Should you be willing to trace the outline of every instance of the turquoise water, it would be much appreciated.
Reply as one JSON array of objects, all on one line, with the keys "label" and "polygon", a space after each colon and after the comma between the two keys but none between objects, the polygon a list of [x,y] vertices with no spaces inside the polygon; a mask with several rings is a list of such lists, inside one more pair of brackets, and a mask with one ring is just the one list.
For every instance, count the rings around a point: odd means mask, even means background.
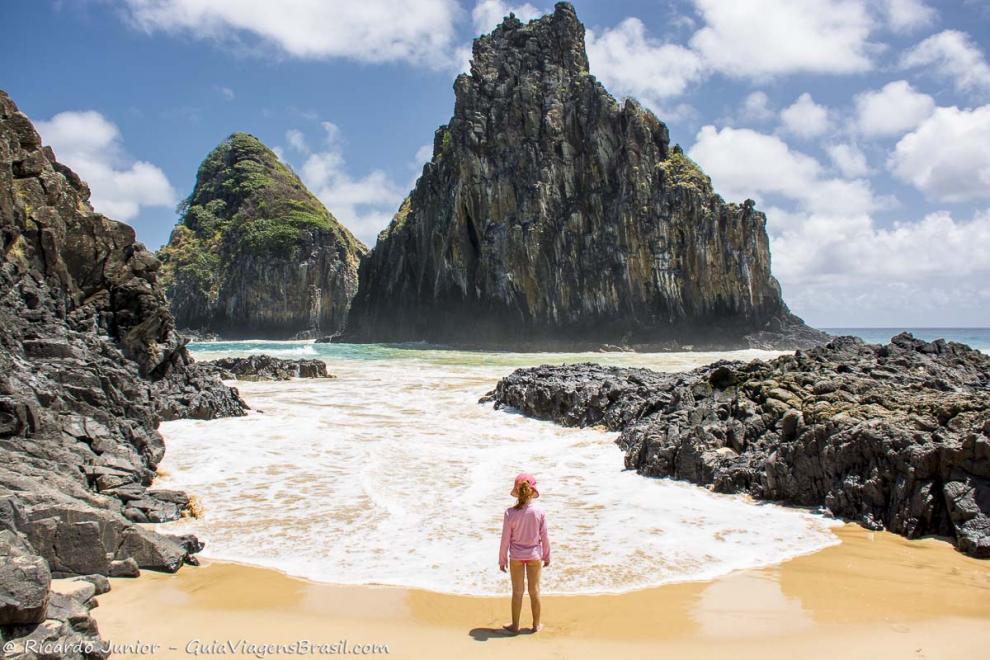
[{"label": "turquoise water", "polygon": [[905,331],[912,333],[916,337],[930,341],[941,338],[966,344],[981,351],[990,353],[990,328],[821,328],[826,332],[835,335],[851,335],[859,337],[869,343],[887,343],[891,337]]},{"label": "turquoise water", "polygon": [[500,375],[505,375],[514,368],[547,364],[591,362],[620,366],[647,367],[662,371],[678,371],[691,369],[721,359],[747,360],[773,357],[780,352],[749,350],[713,352],[649,353],[609,353],[587,352],[565,353],[528,353],[469,351],[438,348],[424,344],[387,345],[379,344],[318,344],[311,341],[286,341],[242,340],[198,343],[190,344],[189,348],[197,359],[207,360],[230,356],[242,356],[261,353],[287,359],[318,358],[332,364],[338,361],[391,362],[409,365],[418,364],[455,368],[476,367],[501,368]]},{"label": "turquoise water", "polygon": [[[681,353],[524,353],[447,350],[423,344],[389,345],[373,344],[316,344],[309,341],[280,341],[250,340],[244,341],[194,343],[188,347],[198,359],[212,359],[227,356],[265,353],[284,358],[317,358],[325,360],[366,361],[412,361],[434,365],[514,368],[544,363],[566,363],[590,361],[619,366],[649,367],[665,371],[687,369],[722,358],[746,360],[759,357],[770,357],[775,353],[763,351],[748,351]],[[857,336],[870,343],[886,343],[896,334],[905,331],[925,340],[944,339],[963,343],[990,354],[990,328],[822,328],[831,334]]]}]

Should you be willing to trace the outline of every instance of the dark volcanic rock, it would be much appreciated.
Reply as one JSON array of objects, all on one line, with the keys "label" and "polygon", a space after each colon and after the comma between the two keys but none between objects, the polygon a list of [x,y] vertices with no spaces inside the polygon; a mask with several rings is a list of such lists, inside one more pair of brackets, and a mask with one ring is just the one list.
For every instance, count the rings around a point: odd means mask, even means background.
[{"label": "dark volcanic rock", "polygon": [[746,347],[749,334],[760,347],[801,348],[828,340],[788,312],[772,274],[765,216],[749,202],[727,204],[713,191],[708,177],[669,141],[667,127],[633,99],[619,104],[589,72],[583,28],[570,4],[558,3],[553,14],[525,24],[512,17],[474,43],[471,73],[456,78],[454,117],[436,131],[433,155],[411,193],[360,268],[360,286],[341,342],[420,341],[486,347],[569,348],[616,344],[651,350],[684,347]]},{"label": "dark volcanic rock", "polygon": [[46,611],[38,623],[0,627],[0,638],[4,643],[3,657],[9,660],[36,660],[45,659],[90,660],[107,658],[109,653],[105,642],[100,638],[96,622],[89,614],[98,604],[94,596],[102,592],[89,582],[71,582],[60,586],[50,593]]},{"label": "dark volcanic rock", "polygon": [[303,359],[293,360],[277,358],[264,354],[247,357],[234,357],[202,362],[198,364],[215,368],[222,378],[252,381],[265,380],[287,380],[291,378],[329,378],[324,361],[313,359]]},{"label": "dark volcanic rock", "polygon": [[187,368],[173,370],[154,383],[154,391],[156,410],[161,420],[165,421],[182,418],[188,418],[208,420],[216,418],[242,415],[248,407],[240,398],[236,389],[216,386],[217,374],[207,365],[195,362],[187,355],[185,359],[189,361]]},{"label": "dark volcanic rock", "polygon": [[[176,331],[158,280],[159,261],[137,241],[131,228],[92,211],[87,186],[54,155],[5,93],[0,92],[0,443],[0,534],[23,543],[16,558],[4,560],[4,571],[15,571],[27,583],[42,585],[48,576],[107,574],[112,562],[132,560],[141,567],[175,571],[190,555],[186,544],[132,523],[174,519],[181,514],[181,498],[166,491],[147,491],[166,448],[156,428],[162,419],[186,416],[206,418],[244,413],[239,397],[213,374],[194,364]],[[3,600],[17,611],[2,614],[0,633],[5,639],[97,638],[95,624],[72,612],[76,606],[59,598],[64,608],[39,615],[33,593]],[[14,652],[7,657],[35,657]],[[9,573],[0,578],[5,590]]]},{"label": "dark volcanic rock", "polygon": [[201,335],[218,334],[225,337],[312,338],[341,330],[356,289],[358,262],[367,249],[342,226],[277,156],[254,136],[236,132],[211,152],[199,167],[195,188],[185,203],[184,215],[159,255],[162,261],[162,279],[178,325]]},{"label": "dark volcanic rock", "polygon": [[834,515],[914,538],[933,534],[954,537],[960,550],[975,557],[990,558],[990,357],[956,342],[925,342],[903,333],[886,345],[868,345],[852,337],[838,337],[827,345],[765,362],[718,362],[692,372],[669,374],[588,364],[518,370],[499,382],[492,396],[498,406],[512,406],[526,414],[572,426],[600,425],[622,432],[617,441],[624,451],[626,465],[645,475],[689,480],[725,493],[745,492],[759,498],[827,507]]},{"label": "dark volcanic rock", "polygon": [[0,627],[7,626],[39,623],[45,619],[48,605],[51,574],[46,561],[35,553],[26,541],[10,530],[0,530]]}]

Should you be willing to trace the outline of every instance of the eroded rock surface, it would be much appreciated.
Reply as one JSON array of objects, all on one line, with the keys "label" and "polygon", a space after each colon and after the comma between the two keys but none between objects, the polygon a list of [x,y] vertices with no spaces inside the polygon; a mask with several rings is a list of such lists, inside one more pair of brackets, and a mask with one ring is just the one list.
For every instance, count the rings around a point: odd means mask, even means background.
[{"label": "eroded rock surface", "polygon": [[590,73],[582,26],[570,4],[558,3],[552,14],[526,24],[510,16],[490,34],[475,40],[470,72],[456,77],[454,117],[435,132],[433,155],[413,190],[361,266],[359,289],[341,342],[419,341],[483,347],[540,348],[577,348],[611,344],[650,350],[750,346],[792,349],[814,345],[827,339],[788,311],[771,271],[765,216],[749,201],[728,204],[712,190],[710,179],[669,140],[667,127],[633,99],[618,103]]},{"label": "eroded rock surface", "polygon": [[990,356],[955,342],[927,342],[902,333],[885,345],[870,345],[851,337],[839,337],[826,345],[764,362],[720,362],[686,373],[665,374],[647,370],[584,364],[520,369],[499,382],[492,396],[497,406],[512,406],[525,414],[571,426],[599,425],[621,432],[617,442],[625,452],[625,465],[647,476],[672,477],[710,486],[719,493],[746,492],[758,498],[825,507],[837,516],[914,538],[932,534],[953,537],[960,550],[975,557],[990,558]]},{"label": "eroded rock surface", "polygon": [[95,597],[111,590],[109,582],[104,576],[94,575],[80,577],[62,582],[49,591],[49,581],[45,583],[46,606],[33,621],[0,625],[0,643],[4,644],[3,657],[7,660],[36,660],[54,658],[70,660],[101,660],[110,656],[107,643],[100,637],[96,622],[90,614],[92,609],[99,605]]},{"label": "eroded rock surface", "polygon": [[175,571],[200,548],[196,540],[162,535],[133,523],[171,520],[180,516],[189,499],[180,492],[149,489],[165,448],[157,427],[161,420],[189,416],[206,419],[244,413],[238,393],[193,363],[174,325],[157,278],[160,262],[136,240],[133,229],[92,211],[88,187],[45,146],[31,124],[5,93],[0,92],[0,403],[0,531],[5,568],[0,573],[0,592],[6,590],[13,570],[22,581],[37,588],[1,597],[0,632],[6,639],[25,636],[96,635],[80,612],[87,600],[67,602],[52,595],[44,605],[34,595],[46,591],[50,577],[109,573],[115,562],[130,562],[141,568]]}]

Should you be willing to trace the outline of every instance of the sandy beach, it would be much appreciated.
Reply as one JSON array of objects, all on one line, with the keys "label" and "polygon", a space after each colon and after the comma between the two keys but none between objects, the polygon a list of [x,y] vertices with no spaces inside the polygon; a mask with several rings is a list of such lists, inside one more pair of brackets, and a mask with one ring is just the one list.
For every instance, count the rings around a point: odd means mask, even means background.
[{"label": "sandy beach", "polygon": [[[947,542],[933,539],[911,541],[886,533],[871,532],[852,524],[836,529],[843,543],[772,567],[740,571],[712,581],[676,584],[618,595],[578,596],[544,596],[544,632],[507,637],[497,632],[509,613],[507,598],[469,597],[381,586],[349,587],[315,583],[270,570],[213,560],[172,575],[145,572],[139,579],[116,579],[94,613],[104,638],[118,645],[140,643],[161,645],[154,657],[251,656],[224,648],[227,643],[261,646],[305,641],[317,646],[347,643],[348,653],[361,644],[387,645],[389,657],[498,657],[523,654],[527,657],[600,657],[606,653],[631,657],[838,658],[977,658],[990,647],[990,565],[958,554]],[[118,657],[142,657],[125,651]]]}]

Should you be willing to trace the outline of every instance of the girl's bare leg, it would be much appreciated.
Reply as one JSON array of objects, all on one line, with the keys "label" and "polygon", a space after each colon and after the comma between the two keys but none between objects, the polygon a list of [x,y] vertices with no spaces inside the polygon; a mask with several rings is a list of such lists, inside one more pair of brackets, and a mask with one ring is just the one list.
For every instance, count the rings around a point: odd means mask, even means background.
[{"label": "girl's bare leg", "polygon": [[542,561],[531,561],[526,564],[527,587],[530,598],[533,621],[533,633],[538,632],[542,629],[542,625],[540,621],[541,613],[540,588],[540,580]]},{"label": "girl's bare leg", "polygon": [[524,584],[525,569],[522,562],[515,560],[510,560],[509,566],[512,588],[512,625],[503,627],[510,632],[518,632],[520,620],[523,597],[525,589]]}]

